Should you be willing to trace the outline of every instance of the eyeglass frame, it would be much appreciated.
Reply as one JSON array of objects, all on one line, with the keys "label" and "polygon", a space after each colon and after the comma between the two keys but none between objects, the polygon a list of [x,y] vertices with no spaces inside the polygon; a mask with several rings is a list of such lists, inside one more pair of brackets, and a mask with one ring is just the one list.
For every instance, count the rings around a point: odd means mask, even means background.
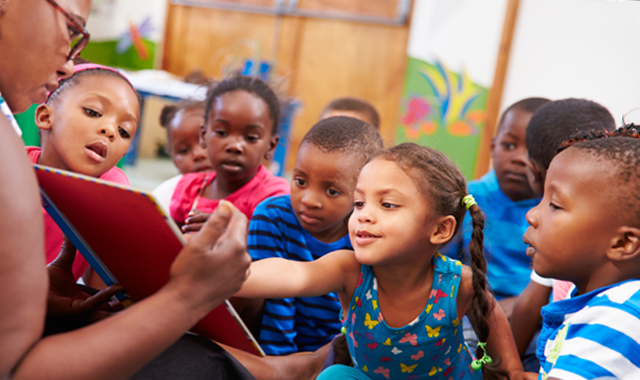
[{"label": "eyeglass frame", "polygon": [[89,41],[90,35],[88,31],[79,23],[65,10],[54,0],[45,0],[49,3],[58,11],[63,14],[72,27],[76,29],[82,36],[71,48],[70,52],[67,58],[67,62],[78,57],[82,50],[85,48]]}]

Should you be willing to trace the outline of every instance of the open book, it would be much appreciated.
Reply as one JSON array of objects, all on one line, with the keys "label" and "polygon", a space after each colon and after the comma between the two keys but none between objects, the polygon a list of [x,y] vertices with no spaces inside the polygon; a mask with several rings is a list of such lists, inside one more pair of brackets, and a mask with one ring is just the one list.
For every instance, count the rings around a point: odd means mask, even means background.
[{"label": "open book", "polygon": [[[90,177],[38,165],[34,165],[42,196],[43,206],[65,234],[107,285],[120,283],[133,302],[141,300],[157,291],[168,282],[170,266],[185,244],[181,231],[166,212],[158,205],[150,193]],[[264,357],[264,353],[229,302],[223,304],[216,308],[197,324],[191,331],[216,341]]]}]

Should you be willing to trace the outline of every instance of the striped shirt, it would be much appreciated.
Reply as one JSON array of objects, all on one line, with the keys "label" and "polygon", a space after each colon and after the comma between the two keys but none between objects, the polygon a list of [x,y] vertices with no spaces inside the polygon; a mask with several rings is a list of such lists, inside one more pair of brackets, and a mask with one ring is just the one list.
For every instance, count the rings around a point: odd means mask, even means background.
[{"label": "striped shirt", "polygon": [[[338,333],[341,327],[339,315],[341,309],[337,293],[332,293],[325,296],[278,299],[266,299],[259,342],[267,355],[282,355],[305,351],[314,351],[330,341],[334,335]],[[249,226],[248,247],[250,255],[255,260],[273,257],[278,257],[298,261],[313,261],[332,251],[352,248],[348,234],[334,243],[323,243],[311,236],[300,224],[291,206],[290,195],[271,198],[261,203],[255,210]]]},{"label": "striped shirt", "polygon": [[543,327],[539,337],[537,354],[540,360],[541,367],[539,379],[556,378],[564,380],[581,380],[601,378],[630,379],[640,379],[640,280],[631,280],[598,289],[583,295],[549,304],[542,309]]}]

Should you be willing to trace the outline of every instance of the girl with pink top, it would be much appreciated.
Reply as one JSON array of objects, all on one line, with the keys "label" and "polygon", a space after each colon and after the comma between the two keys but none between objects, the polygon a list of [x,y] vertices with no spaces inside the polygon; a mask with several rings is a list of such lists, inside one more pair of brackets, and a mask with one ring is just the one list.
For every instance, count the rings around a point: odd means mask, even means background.
[{"label": "girl with pink top", "polygon": [[280,114],[280,103],[272,89],[264,82],[258,78],[243,76],[236,76],[221,82],[211,89],[206,99],[205,121],[200,134],[200,143],[206,150],[214,169],[210,172],[185,174],[177,185],[172,197],[170,207],[171,216],[182,228],[183,232],[197,231],[219,204],[220,200],[224,199],[232,203],[250,219],[256,206],[265,199],[272,196],[289,194],[290,187],[287,181],[271,174],[262,163],[271,158],[279,140],[277,133]]},{"label": "girl with pink top", "polygon": [[[35,114],[36,124],[40,130],[42,148],[36,147],[26,147],[31,162],[42,165],[86,175],[121,184],[129,185],[127,177],[116,165],[125,154],[137,130],[140,106],[137,93],[127,79],[115,69],[95,64],[81,64],[74,67],[73,75],[66,79],[60,80],[59,87],[48,95],[46,102],[38,107]],[[59,254],[63,241],[63,235],[60,229],[43,208],[43,213],[45,228],[45,250],[47,263],[53,261]],[[86,273],[85,283],[89,284],[90,277],[89,266],[81,255],[76,255],[73,267],[73,273],[76,280]],[[100,283],[92,284],[100,288]]]}]

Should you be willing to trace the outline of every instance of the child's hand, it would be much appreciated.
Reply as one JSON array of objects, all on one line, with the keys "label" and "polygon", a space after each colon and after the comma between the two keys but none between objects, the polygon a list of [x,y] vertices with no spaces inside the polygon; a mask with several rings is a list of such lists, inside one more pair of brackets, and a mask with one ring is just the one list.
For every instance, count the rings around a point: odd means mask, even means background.
[{"label": "child's hand", "polygon": [[198,210],[194,210],[190,213],[185,221],[185,225],[182,226],[182,232],[185,233],[191,232],[195,232],[199,231],[212,214],[208,213],[203,213]]},{"label": "child's hand", "polygon": [[170,285],[179,287],[186,301],[191,305],[202,309],[208,312],[238,291],[247,276],[251,259],[247,252],[247,217],[226,201],[221,201],[219,206],[204,225],[199,233],[195,235],[180,253],[172,265],[170,272],[171,279]]},{"label": "child's hand", "polygon": [[82,317],[92,321],[102,319],[110,315],[110,312],[119,310],[117,306],[110,305],[108,301],[115,294],[122,289],[122,285],[113,285],[99,292],[92,296],[80,290],[76,283],[72,272],[72,268],[76,253],[76,249],[65,236],[59,256],[47,266],[50,284],[47,300],[47,316],[66,318],[78,318]]}]

